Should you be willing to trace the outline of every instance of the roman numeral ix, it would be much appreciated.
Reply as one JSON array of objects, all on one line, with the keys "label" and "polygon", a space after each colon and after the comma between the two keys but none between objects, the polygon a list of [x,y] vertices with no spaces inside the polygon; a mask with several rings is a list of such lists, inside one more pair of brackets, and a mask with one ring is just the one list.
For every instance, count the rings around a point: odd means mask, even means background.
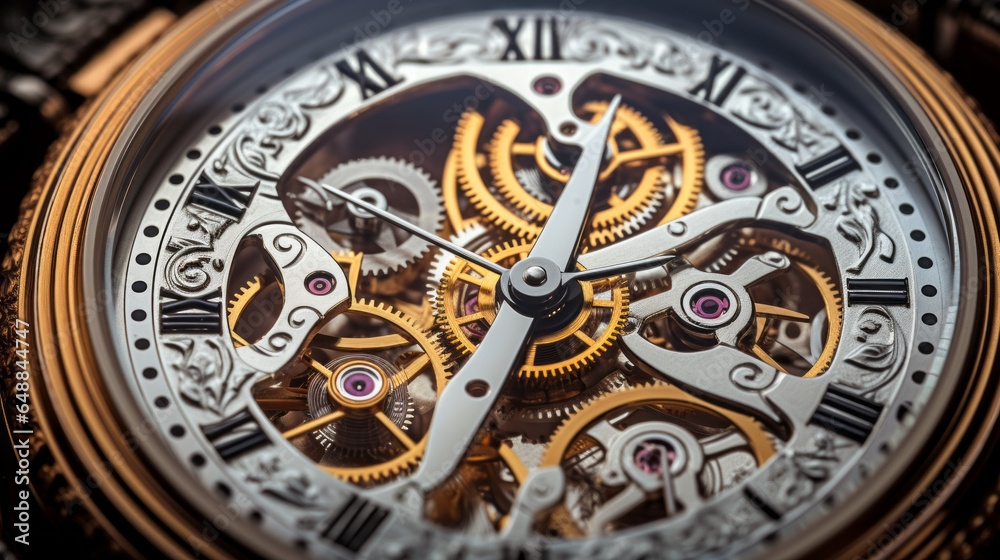
[{"label": "roman numeral ix", "polygon": [[168,334],[208,334],[221,332],[222,316],[221,288],[199,296],[187,296],[161,287],[160,322],[161,333]]}]

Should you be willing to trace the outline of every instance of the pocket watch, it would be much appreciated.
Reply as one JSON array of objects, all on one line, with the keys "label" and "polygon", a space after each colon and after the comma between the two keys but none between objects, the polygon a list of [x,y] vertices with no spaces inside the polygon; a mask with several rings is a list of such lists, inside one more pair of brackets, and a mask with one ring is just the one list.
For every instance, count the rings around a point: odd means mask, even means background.
[{"label": "pocket watch", "polygon": [[65,552],[99,557],[456,559],[987,558],[1000,494],[995,446],[1000,393],[994,373],[997,344],[997,136],[973,100],[902,33],[926,42],[972,91],[989,92],[991,3],[869,2],[865,8],[842,0],[562,1],[229,1],[156,7],[139,2],[50,2],[5,7],[5,167],[18,174],[70,112],[10,227],[2,288],[5,444],[3,522],[7,546],[23,559]]}]

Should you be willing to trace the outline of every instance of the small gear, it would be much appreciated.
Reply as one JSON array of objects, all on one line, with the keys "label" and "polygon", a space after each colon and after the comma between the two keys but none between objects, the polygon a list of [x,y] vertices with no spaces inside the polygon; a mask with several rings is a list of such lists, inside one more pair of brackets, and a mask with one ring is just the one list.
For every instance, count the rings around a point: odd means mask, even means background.
[{"label": "small gear", "polygon": [[[484,226],[477,222],[473,222],[450,238],[449,242],[478,254],[488,251],[496,245],[496,237]],[[427,286],[427,294],[429,301],[433,302],[437,300],[441,284],[454,257],[451,253],[439,252],[432,261],[430,266],[429,279]]]},{"label": "small gear", "polygon": [[620,369],[615,369],[584,389],[563,398],[556,396],[546,399],[542,402],[527,400],[515,393],[499,405],[495,415],[497,424],[504,432],[518,433],[528,443],[543,443],[547,441],[554,427],[582,408],[587,403],[601,396],[625,390],[634,385],[626,373]]},{"label": "small gear", "polygon": [[[609,349],[620,334],[627,318],[628,290],[621,277],[582,283],[578,309],[567,309],[566,321],[558,322],[551,329],[538,332],[529,340],[524,365],[517,376],[524,380],[541,380],[549,383],[565,379],[567,375],[581,372],[587,366],[593,364]],[[453,258],[442,277],[436,300],[437,315],[451,347],[461,356],[472,353],[496,316],[498,306],[496,288],[499,275],[482,270],[459,258]],[[509,265],[526,256],[532,247],[529,242],[504,243],[483,254],[486,258],[497,263]]]},{"label": "small gear", "polygon": [[[776,453],[773,437],[753,418],[704,401],[687,393],[675,386],[663,383],[654,383],[634,387],[610,394],[600,396],[585,404],[562,423],[553,434],[541,462],[543,467],[560,465],[568,452],[579,451],[581,445],[576,441],[584,429],[597,420],[616,410],[627,407],[650,406],[660,407],[673,414],[672,408],[698,410],[725,418],[746,437],[747,445],[761,466]],[[679,416],[678,421],[685,420]]]},{"label": "small gear", "polygon": [[237,348],[249,345],[242,335],[237,332],[237,321],[255,295],[259,292],[261,285],[260,276],[255,276],[252,280],[248,281],[247,285],[243,287],[229,300],[227,310],[228,325],[234,343]]},{"label": "small gear", "polygon": [[[387,305],[355,299],[343,315],[369,321],[380,321],[388,334],[370,337],[342,338],[325,335],[321,347],[315,341],[303,356],[304,369],[278,384],[271,384],[255,389],[255,398],[283,434],[333,476],[366,487],[383,483],[409,471],[417,465],[424,451],[433,405],[447,381],[449,365],[436,337],[415,326],[412,320]],[[333,350],[334,358],[320,362],[312,356]],[[413,384],[422,379],[420,388],[413,389]]]},{"label": "small gear", "polygon": [[[776,454],[775,439],[753,418],[701,400],[672,385],[653,383],[597,397],[569,416],[553,434],[542,456],[540,468],[561,467],[567,474],[566,500],[549,514],[548,528],[566,537],[577,537],[605,531],[604,522],[613,522],[617,529],[647,523],[655,519],[673,514],[674,496],[705,499],[735,485]],[[630,507],[602,509],[602,505],[616,499],[619,489],[634,483],[645,490]],[[676,469],[698,469],[682,479],[675,472],[673,482],[660,482],[664,469]],[[689,484],[692,488],[677,488],[677,484]],[[602,522],[595,525],[594,520],[600,515]]]},{"label": "small gear", "polygon": [[278,282],[267,282],[259,275],[249,280],[247,284],[231,295],[227,307],[227,321],[231,336],[235,347],[239,348],[258,341],[267,331],[268,327],[272,324],[275,313],[281,309],[283,299],[282,288]]},{"label": "small gear", "polygon": [[[400,229],[391,226],[363,209],[342,201],[323,192],[313,192],[311,187],[303,185],[304,192],[288,196],[296,201],[295,222],[299,228],[333,253],[352,251],[364,255],[361,271],[364,276],[385,277],[412,265],[430,250],[427,242]],[[319,179],[320,183],[340,188],[428,231],[437,232],[442,228],[444,221],[443,201],[438,187],[428,174],[403,160],[382,157],[350,161],[338,166]]]},{"label": "small gear", "polygon": [[425,516],[437,523],[453,529],[460,529],[467,533],[485,536],[495,535],[506,522],[514,502],[518,486],[524,482],[528,475],[528,470],[521,460],[506,442],[496,440],[487,434],[473,442],[464,460],[455,473],[436,489],[427,494]]},{"label": "small gear", "polygon": [[[692,211],[701,191],[704,154],[697,132],[670,120],[666,121],[677,142],[667,145],[658,130],[635,109],[623,106],[619,109],[609,145],[611,156],[601,175],[596,207],[587,236],[590,247],[612,243],[636,231],[659,215],[661,224]],[[486,220],[515,235],[530,239],[537,236],[569,174],[552,154],[544,135],[527,142],[517,141],[523,130],[515,120],[507,119],[496,130],[482,152],[478,147],[486,120],[471,110],[464,115],[458,126],[452,160],[455,178],[471,203]],[[591,102],[584,106],[584,112],[597,122],[608,106],[607,102]]]}]

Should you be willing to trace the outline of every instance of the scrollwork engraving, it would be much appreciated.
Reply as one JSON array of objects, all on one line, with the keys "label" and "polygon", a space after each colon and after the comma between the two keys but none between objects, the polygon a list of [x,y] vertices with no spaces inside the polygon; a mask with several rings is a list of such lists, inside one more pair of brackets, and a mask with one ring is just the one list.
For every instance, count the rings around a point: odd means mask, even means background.
[{"label": "scrollwork engraving", "polygon": [[251,370],[234,368],[234,361],[227,350],[216,340],[207,339],[200,343],[190,338],[164,341],[164,345],[180,353],[180,359],[169,364],[176,373],[178,390],[185,399],[194,405],[220,416],[226,415],[226,408],[235,400],[243,385],[256,373]]},{"label": "scrollwork engraving", "polygon": [[832,195],[822,203],[825,209],[839,213],[836,222],[837,231],[848,241],[856,246],[859,254],[858,259],[847,271],[857,274],[861,272],[872,255],[877,254],[883,261],[891,263],[895,257],[895,243],[881,228],[879,214],[870,202],[880,196],[877,186],[864,182],[843,180],[832,186]]}]

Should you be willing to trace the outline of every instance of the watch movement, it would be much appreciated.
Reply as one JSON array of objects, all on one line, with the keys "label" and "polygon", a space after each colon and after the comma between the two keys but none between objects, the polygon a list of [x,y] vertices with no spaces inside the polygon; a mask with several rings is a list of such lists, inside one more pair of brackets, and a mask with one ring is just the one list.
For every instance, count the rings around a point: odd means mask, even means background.
[{"label": "watch movement", "polygon": [[[14,488],[6,539],[25,558],[39,545],[33,526],[51,518],[94,554],[154,558],[747,558],[970,558],[988,541],[997,521],[996,250],[997,147],[995,133],[953,83],[901,35],[851,3],[772,0],[495,2],[267,0],[207,3],[192,10],[78,112],[76,126],[52,149],[12,231],[3,292],[4,410],[13,458],[0,469],[27,471]],[[19,522],[22,489],[41,505]]]}]

